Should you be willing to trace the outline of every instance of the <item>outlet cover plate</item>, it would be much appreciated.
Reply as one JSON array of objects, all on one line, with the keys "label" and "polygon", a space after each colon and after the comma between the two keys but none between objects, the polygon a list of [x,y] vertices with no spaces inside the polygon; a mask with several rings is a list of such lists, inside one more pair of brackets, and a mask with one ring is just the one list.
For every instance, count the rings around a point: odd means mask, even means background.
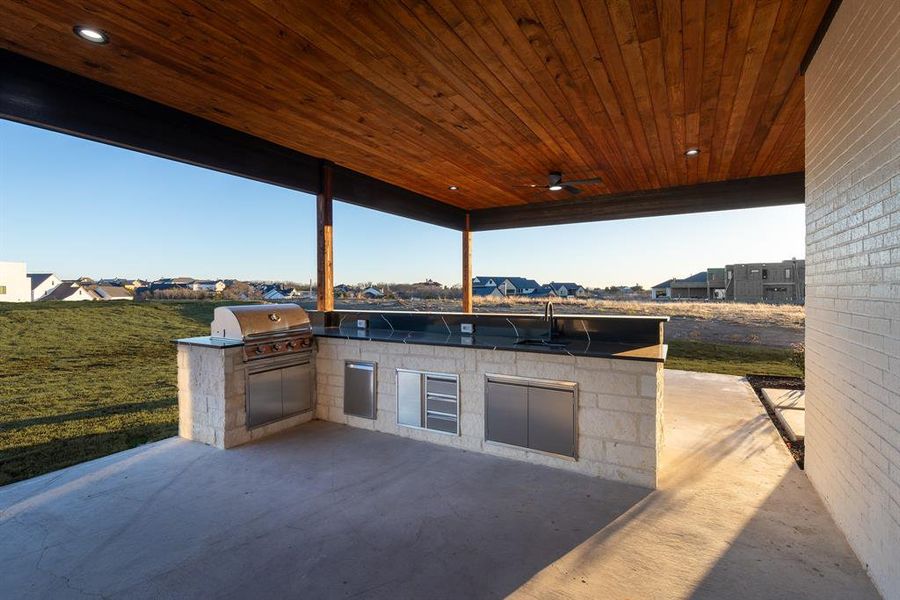
[{"label": "outlet cover plate", "polygon": [[474,325],[470,323],[462,323],[460,326],[461,333],[465,334],[469,334],[471,335],[474,331]]}]

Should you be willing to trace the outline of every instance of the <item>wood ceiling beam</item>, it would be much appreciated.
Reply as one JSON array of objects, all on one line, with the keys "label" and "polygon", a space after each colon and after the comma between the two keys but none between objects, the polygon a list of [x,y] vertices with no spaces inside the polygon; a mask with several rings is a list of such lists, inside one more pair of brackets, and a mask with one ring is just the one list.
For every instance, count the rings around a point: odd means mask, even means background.
[{"label": "wood ceiling beam", "polygon": [[[0,117],[144,153],[259,181],[315,195],[320,191],[320,158],[302,153],[65,71],[5,50],[0,50]],[[352,204],[459,230],[465,226],[465,210],[337,165],[333,169],[334,198]]]},{"label": "wood ceiling beam", "polygon": [[815,33],[813,38],[802,59],[800,69],[800,74],[804,76],[814,57],[843,0],[830,0],[829,4]]},{"label": "wood ceiling beam", "polygon": [[667,188],[657,190],[562,200],[554,202],[478,210],[471,213],[471,230],[479,231],[553,225],[739,209],[804,203],[804,173],[785,174]]},{"label": "wood ceiling beam", "polygon": [[324,161],[321,166],[320,187],[317,196],[317,310],[325,312],[334,311],[333,242],[333,165]]},{"label": "wood ceiling beam", "polygon": [[467,313],[473,312],[473,280],[472,257],[472,233],[470,225],[470,217],[467,213],[465,220],[465,226],[462,232],[462,312]]}]

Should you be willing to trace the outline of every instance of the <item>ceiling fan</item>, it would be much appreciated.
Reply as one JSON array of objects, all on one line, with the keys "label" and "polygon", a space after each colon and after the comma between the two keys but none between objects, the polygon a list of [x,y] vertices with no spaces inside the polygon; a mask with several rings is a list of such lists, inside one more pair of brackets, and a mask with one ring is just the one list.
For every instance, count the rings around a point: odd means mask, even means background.
[{"label": "ceiling fan", "polygon": [[577,186],[584,185],[598,184],[602,182],[602,178],[595,178],[565,181],[561,172],[550,172],[548,175],[548,183],[545,185],[532,184],[524,185],[516,185],[513,187],[524,187],[538,189],[546,189],[552,191],[557,191],[564,190],[573,195],[582,192]]}]

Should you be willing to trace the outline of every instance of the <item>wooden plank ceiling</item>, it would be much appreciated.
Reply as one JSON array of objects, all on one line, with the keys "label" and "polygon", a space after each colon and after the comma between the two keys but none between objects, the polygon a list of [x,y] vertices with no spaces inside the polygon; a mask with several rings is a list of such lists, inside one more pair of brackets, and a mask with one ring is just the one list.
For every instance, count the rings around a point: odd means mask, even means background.
[{"label": "wooden plank ceiling", "polygon": [[[255,0],[244,2],[76,0],[1,0],[0,46],[67,70],[469,210],[573,198],[566,193],[514,186],[545,183],[549,171],[562,171],[567,179],[602,177],[602,183],[583,187],[582,198],[800,171],[804,168],[804,103],[800,64],[826,9],[829,0],[623,0],[619,1],[531,0],[399,0],[394,2]],[[75,24],[99,27],[109,34],[110,43],[99,47],[74,37]],[[702,150],[694,159],[683,155],[692,146]]]}]

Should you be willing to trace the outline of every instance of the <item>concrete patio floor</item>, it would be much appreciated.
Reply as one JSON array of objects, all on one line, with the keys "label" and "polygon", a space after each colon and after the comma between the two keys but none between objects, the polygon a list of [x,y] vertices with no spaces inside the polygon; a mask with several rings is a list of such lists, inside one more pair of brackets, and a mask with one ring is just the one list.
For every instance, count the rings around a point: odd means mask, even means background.
[{"label": "concrete patio floor", "polygon": [[552,469],[317,421],[265,441],[225,452],[174,438],[0,488],[0,577],[4,598],[126,597],[131,598],[213,597],[218,598],[469,598],[515,596],[526,598],[855,598],[879,597],[805,476],[794,463],[750,387],[736,377],[666,371],[666,442],[661,486],[656,492]]}]

